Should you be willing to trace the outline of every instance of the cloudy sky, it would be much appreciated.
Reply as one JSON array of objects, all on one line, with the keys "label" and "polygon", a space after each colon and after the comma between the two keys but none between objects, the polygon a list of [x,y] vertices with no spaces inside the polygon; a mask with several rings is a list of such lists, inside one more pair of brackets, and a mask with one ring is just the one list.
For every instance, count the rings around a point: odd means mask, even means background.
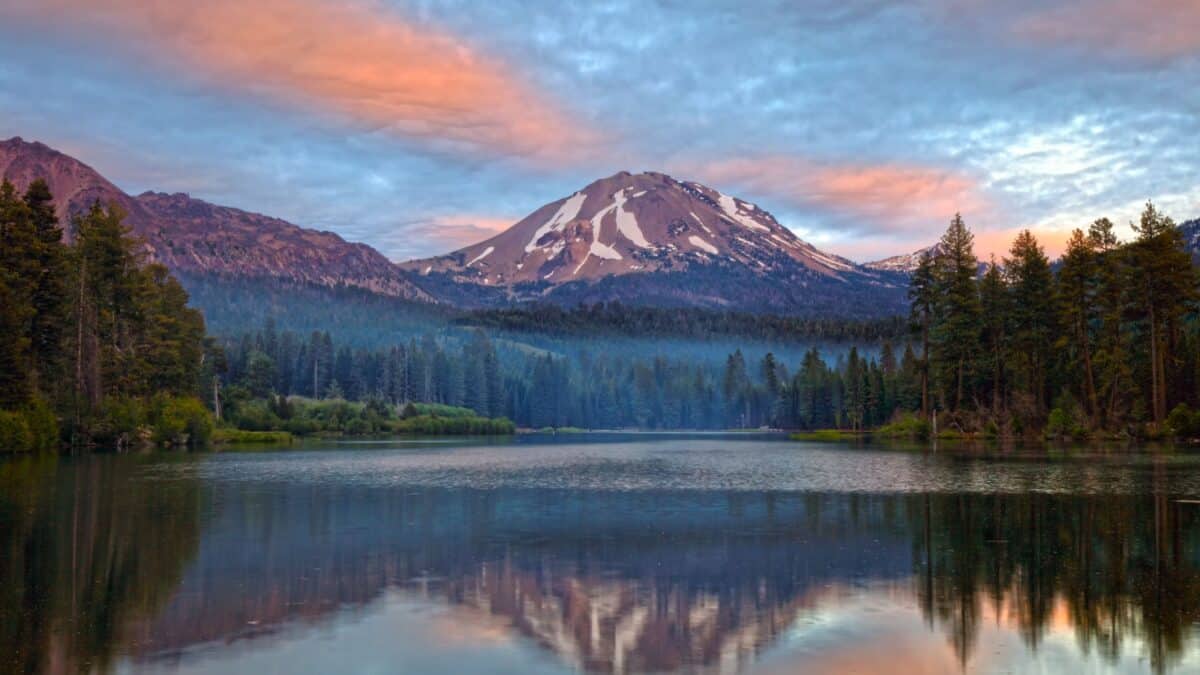
[{"label": "cloudy sky", "polygon": [[1030,226],[1054,252],[1069,230],[1103,215],[1125,222],[1150,198],[1179,221],[1200,216],[1200,3],[1195,0],[885,0],[542,2],[529,1],[237,0],[1,0],[0,5],[0,135],[40,140],[88,162],[127,191],[182,191],[213,202],[258,211],[367,242],[397,260],[439,253],[473,242],[594,180],[621,170],[659,170],[755,201],[810,242],[854,259],[867,260],[912,250],[933,241],[956,210],[976,229],[981,254],[1003,251],[1015,230]]}]

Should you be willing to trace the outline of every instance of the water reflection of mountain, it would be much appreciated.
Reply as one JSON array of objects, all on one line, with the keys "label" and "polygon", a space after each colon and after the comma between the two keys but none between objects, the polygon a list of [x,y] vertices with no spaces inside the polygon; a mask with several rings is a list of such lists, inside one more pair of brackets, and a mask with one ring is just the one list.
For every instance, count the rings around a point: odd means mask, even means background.
[{"label": "water reflection of mountain", "polygon": [[636,493],[591,493],[543,491],[349,490],[279,486],[252,495],[221,487],[210,496],[220,506],[217,518],[209,523],[197,559],[163,614],[142,628],[138,641],[144,657],[163,658],[196,643],[260,636],[286,621],[313,620],[341,607],[369,602],[391,586],[402,586],[506,617],[516,628],[577,665],[600,671],[653,670],[745,659],[790,625],[812,590],[828,582],[849,579],[903,578],[911,572],[909,542],[877,500],[712,492]]},{"label": "water reflection of mountain", "polygon": [[577,666],[603,673],[737,665],[774,641],[798,616],[820,604],[824,587],[881,583],[907,589],[931,624],[942,630],[964,664],[969,661],[985,607],[1001,608],[1033,648],[1053,621],[1069,621],[1083,647],[1116,657],[1129,639],[1144,643],[1155,669],[1167,668],[1185,647],[1193,624],[1200,619],[1200,511],[1162,498],[949,495],[897,496],[690,492],[634,493],[523,490],[369,489],[277,485],[248,492],[229,484],[208,495],[215,509],[195,562],[165,610],[141,628],[138,651],[143,658],[164,658],[194,643],[259,636],[291,622],[316,620],[336,609],[370,602],[389,587],[401,587],[505,618],[516,629]]},{"label": "water reflection of mountain", "polygon": [[786,630],[806,631],[799,619],[836,609],[846,593],[888,593],[915,607],[964,664],[971,663],[984,622],[1001,621],[1019,631],[1026,647],[1037,647],[1053,629],[1073,630],[1080,648],[1112,658],[1135,649],[1156,670],[1168,670],[1194,644],[1200,607],[1200,507],[1162,497],[1019,495],[876,495],[693,491],[619,492],[519,489],[475,490],[404,486],[370,488],[308,483],[136,479],[136,466],[106,458],[81,464],[13,463],[0,466],[0,644],[3,669],[17,672],[107,670],[120,653],[152,665],[186,657],[190,647],[241,640],[248,644],[360,609],[394,589],[470,610],[455,617],[491,617],[578,667],[598,672],[734,669],[779,640]]}]

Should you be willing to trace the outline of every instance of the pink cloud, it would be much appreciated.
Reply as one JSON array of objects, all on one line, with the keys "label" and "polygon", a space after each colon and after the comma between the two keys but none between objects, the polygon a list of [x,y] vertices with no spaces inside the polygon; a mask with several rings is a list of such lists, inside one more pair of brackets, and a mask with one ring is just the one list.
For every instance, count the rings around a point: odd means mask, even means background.
[{"label": "pink cloud", "polygon": [[773,196],[800,208],[816,208],[836,214],[866,220],[875,228],[893,232],[930,231],[932,225],[961,211],[967,217],[985,212],[989,207],[976,182],[968,176],[932,167],[894,163],[875,164],[859,163],[827,164],[790,156],[773,155],[699,163],[684,170],[716,186],[727,186]]},{"label": "pink cloud", "polygon": [[1064,4],[1039,10],[1018,19],[1012,27],[1018,37],[1041,44],[1066,44],[1102,52],[1117,51],[1147,59],[1166,59],[1200,54],[1200,4],[1192,0],[1069,0]]},{"label": "pink cloud", "polygon": [[444,254],[490,238],[514,224],[520,218],[501,218],[472,214],[448,214],[433,217],[428,221],[412,224],[379,242],[385,254],[394,260],[400,261]]},{"label": "pink cloud", "polygon": [[379,6],[306,0],[209,0],[199,3],[170,0],[13,0],[0,9],[0,20],[20,21],[45,30],[67,30],[73,37],[91,39],[102,35],[105,44],[134,52],[134,56],[201,78],[232,91],[256,95],[310,112],[326,114],[361,126],[427,142],[452,150],[560,159],[591,134],[505,65],[450,34],[409,22]]}]

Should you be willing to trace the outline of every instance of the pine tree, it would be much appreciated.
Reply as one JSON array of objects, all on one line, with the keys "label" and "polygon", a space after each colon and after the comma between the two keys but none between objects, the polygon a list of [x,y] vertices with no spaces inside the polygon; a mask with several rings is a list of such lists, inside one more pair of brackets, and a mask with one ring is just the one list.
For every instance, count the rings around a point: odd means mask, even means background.
[{"label": "pine tree", "polygon": [[973,250],[973,236],[958,213],[941,239],[934,272],[936,295],[931,332],[932,356],[938,377],[942,397],[955,411],[962,408],[976,364],[980,332],[980,308],[976,282],[978,262]]},{"label": "pine tree", "polygon": [[935,304],[938,292],[936,274],[936,265],[933,255],[928,251],[923,252],[910,280],[908,295],[911,303],[910,321],[914,332],[920,337],[921,352],[917,365],[920,376],[920,410],[923,418],[928,418],[930,410],[929,398],[930,352],[931,329],[933,325]]},{"label": "pine tree", "polygon": [[33,226],[36,248],[29,254],[32,263],[31,298],[32,315],[29,329],[32,389],[48,397],[57,382],[67,321],[68,291],[66,284],[68,272],[67,263],[67,251],[62,240],[62,232],[49,188],[44,180],[36,179],[28,187],[23,198]]},{"label": "pine tree", "polygon": [[1124,326],[1125,290],[1124,272],[1126,252],[1115,235],[1113,223],[1107,217],[1095,221],[1089,228],[1088,241],[1095,252],[1097,283],[1095,298],[1095,313],[1099,320],[1095,353],[1098,396],[1102,403],[1100,407],[1101,426],[1112,430],[1125,406],[1133,382],[1128,356],[1128,336]]},{"label": "pine tree", "polygon": [[1099,405],[1093,361],[1093,326],[1099,324],[1096,299],[1099,280],[1095,242],[1084,234],[1082,230],[1076,228],[1069,239],[1058,275],[1060,314],[1066,330],[1055,344],[1066,354],[1069,369],[1082,371],[1080,398],[1085,402],[1088,415],[1095,420],[1099,414]]},{"label": "pine tree", "polygon": [[1006,365],[1009,359],[1009,326],[1011,314],[1011,305],[1008,286],[996,262],[993,257],[980,283],[980,297],[983,325],[982,335],[984,355],[983,359],[988,366],[991,394],[991,406],[994,412],[1000,412],[1006,408]]},{"label": "pine tree", "polygon": [[1151,412],[1155,423],[1160,429],[1165,420],[1168,407],[1168,365],[1174,366],[1176,356],[1174,349],[1183,315],[1194,307],[1197,293],[1195,272],[1181,234],[1171,219],[1160,214],[1151,202],[1147,204],[1138,224],[1133,225],[1139,237],[1129,245],[1129,275],[1127,282],[1131,291],[1131,308],[1141,319],[1145,327],[1145,342],[1148,349],[1151,389]]},{"label": "pine tree", "polygon": [[1039,417],[1045,412],[1047,400],[1047,368],[1056,331],[1057,320],[1054,281],[1048,259],[1036,239],[1028,229],[1018,235],[1010,251],[1011,258],[1004,261],[1012,300],[1012,339],[1022,390],[1031,395],[1034,413]]},{"label": "pine tree", "polygon": [[14,186],[6,180],[0,183],[0,408],[13,408],[26,404],[31,394],[29,365],[31,351],[30,326],[34,316],[31,260],[37,248],[37,239],[28,207],[17,196]]}]

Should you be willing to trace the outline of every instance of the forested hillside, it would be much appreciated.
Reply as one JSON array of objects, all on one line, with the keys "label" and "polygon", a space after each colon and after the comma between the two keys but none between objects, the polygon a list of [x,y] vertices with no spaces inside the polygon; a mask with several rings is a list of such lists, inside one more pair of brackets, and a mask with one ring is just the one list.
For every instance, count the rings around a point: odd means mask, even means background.
[{"label": "forested hillside", "polygon": [[[384,348],[355,346],[321,330],[305,336],[269,326],[228,342],[228,383],[259,396],[274,394],[433,402],[468,407],[486,416],[504,415],[528,427],[711,429],[756,427],[869,429],[882,426],[908,433],[928,433],[936,414],[941,432],[990,436],[1191,435],[1200,432],[1200,419],[1189,410],[1200,402],[1200,328],[1195,319],[1197,281],[1184,240],[1171,220],[1147,205],[1131,242],[1119,242],[1107,219],[1074,233],[1062,261],[1054,268],[1031,232],[1022,232],[1003,261],[990,261],[981,276],[970,230],[956,217],[937,247],[921,257],[912,279],[910,321],[824,321],[707,311],[633,308],[614,303],[566,309],[544,306],[472,312],[453,319],[449,329],[411,336]],[[748,357],[748,346],[770,344],[825,343],[824,353],[815,347]],[[734,345],[718,359],[694,350],[693,345],[716,341]],[[666,346],[656,351],[639,349],[621,336],[640,336]]]}]

